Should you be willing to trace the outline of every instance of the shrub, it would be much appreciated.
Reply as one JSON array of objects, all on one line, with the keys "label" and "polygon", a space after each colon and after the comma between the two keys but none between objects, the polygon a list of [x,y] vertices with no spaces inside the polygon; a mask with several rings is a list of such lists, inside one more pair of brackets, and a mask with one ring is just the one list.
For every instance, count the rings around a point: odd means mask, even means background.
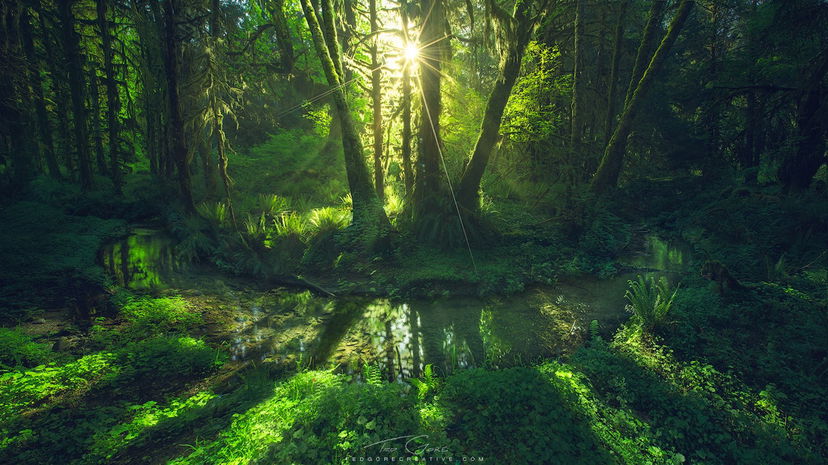
[{"label": "shrub", "polygon": [[652,276],[647,279],[639,275],[636,281],[628,281],[630,288],[624,296],[630,304],[626,307],[633,313],[633,321],[643,332],[649,332],[664,322],[679,289],[675,289],[671,295],[669,285],[664,277],[657,280]]},{"label": "shrub", "polygon": [[149,339],[128,344],[118,353],[118,360],[124,367],[119,377],[115,380],[116,384],[142,381],[150,384],[176,377],[188,378],[193,376],[206,374],[221,365],[226,358],[223,353],[209,347],[204,341],[188,337],[160,336]]},{"label": "shrub", "polygon": [[325,207],[312,210],[308,216],[308,221],[310,229],[309,233],[313,239],[318,239],[323,238],[336,231],[346,228],[350,221],[350,212],[332,207]]},{"label": "shrub", "polygon": [[229,212],[226,204],[222,202],[205,202],[200,204],[196,208],[197,212],[204,218],[213,223],[219,226],[227,226],[229,219]]},{"label": "shrub", "polygon": [[115,371],[112,366],[113,354],[109,353],[98,353],[89,355],[70,363],[60,366],[50,365],[41,365],[27,371],[14,371],[0,375],[0,418],[10,418],[13,414],[40,403],[53,396],[66,391],[83,389],[91,385],[103,375]]},{"label": "shrub", "polygon": [[202,319],[200,314],[196,313],[187,301],[180,297],[165,297],[161,298],[139,297],[127,297],[120,313],[131,323],[132,329],[140,334],[157,334],[171,332],[183,332],[201,323]]},{"label": "shrub", "polygon": [[32,340],[31,336],[14,329],[0,328],[0,369],[8,369],[19,366],[32,367],[46,362],[52,358],[52,353],[49,347],[45,344],[37,343]]},{"label": "shrub", "polygon": [[282,238],[289,237],[300,239],[305,236],[306,224],[301,216],[294,212],[289,212],[278,216],[275,222],[275,229],[277,236]]},{"label": "shrub", "polygon": [[538,464],[559,463],[609,463],[609,457],[601,453],[592,432],[572,408],[571,400],[536,369],[520,367],[496,371],[480,369],[466,370],[448,378],[440,400],[455,415],[448,428],[469,453],[502,463]]}]

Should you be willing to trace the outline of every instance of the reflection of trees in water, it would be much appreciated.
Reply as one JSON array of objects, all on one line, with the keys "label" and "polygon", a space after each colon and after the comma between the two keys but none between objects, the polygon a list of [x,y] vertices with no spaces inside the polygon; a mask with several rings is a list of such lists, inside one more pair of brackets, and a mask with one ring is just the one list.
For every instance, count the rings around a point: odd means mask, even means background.
[{"label": "reflection of trees in water", "polygon": [[313,366],[324,365],[331,357],[337,347],[348,332],[362,317],[368,308],[370,301],[363,299],[342,299],[334,301],[334,310],[329,320],[325,323],[324,328],[317,338],[317,343],[310,356],[309,365]]},{"label": "reflection of trees in water", "polygon": [[420,302],[409,304],[419,318],[420,326],[418,334],[422,339],[423,364],[430,364],[436,369],[444,374],[450,374],[454,369],[477,365],[483,363],[485,351],[478,323],[482,309],[480,305],[449,308],[439,302],[424,303]]},{"label": "reflection of trees in water", "polygon": [[129,288],[144,289],[158,287],[163,284],[162,275],[165,272],[178,270],[180,264],[174,252],[171,239],[160,234],[143,232],[139,232],[122,240],[109,245],[104,250],[101,255],[103,264],[108,273],[120,284]]}]

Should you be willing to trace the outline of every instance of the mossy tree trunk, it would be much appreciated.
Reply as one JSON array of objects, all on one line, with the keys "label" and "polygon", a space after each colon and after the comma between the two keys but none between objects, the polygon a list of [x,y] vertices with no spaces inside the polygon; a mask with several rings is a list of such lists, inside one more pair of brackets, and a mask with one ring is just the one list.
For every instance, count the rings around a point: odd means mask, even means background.
[{"label": "mossy tree trunk", "polygon": [[499,132],[504,111],[519,73],[524,52],[534,29],[534,21],[530,16],[528,1],[517,1],[512,15],[499,8],[494,2],[490,2],[490,9],[497,18],[504,33],[504,43],[500,43],[501,53],[498,77],[488,98],[483,119],[473,153],[463,172],[457,191],[457,201],[464,212],[478,215],[480,206],[480,184],[491,156],[500,138]]},{"label": "mossy tree trunk", "polygon": [[622,168],[626,150],[626,140],[630,133],[637,114],[645,98],[655,81],[656,76],[662,67],[692,8],[694,0],[682,0],[674,17],[664,37],[637,85],[632,96],[625,106],[618,124],[606,148],[600,164],[591,182],[591,191],[598,193],[603,193],[615,187]]},{"label": "mossy tree trunk", "polygon": [[[316,52],[321,62],[328,83],[331,88],[334,105],[341,124],[341,132],[346,171],[353,208],[353,225],[370,235],[384,235],[390,228],[390,224],[374,189],[364,157],[363,148],[344,92],[341,66],[337,66],[339,59],[339,47],[332,23],[323,31],[316,12],[310,0],[301,0],[301,4],[313,41]],[[333,15],[330,0],[322,0],[322,8],[328,18]]]},{"label": "mossy tree trunk", "polygon": [[[411,69],[412,63],[408,56],[403,65],[402,80],[402,120],[403,124],[402,133],[402,146],[401,151],[406,199],[410,199],[413,194],[414,188],[414,174],[412,166],[411,153]],[[401,0],[400,13],[403,32],[403,41],[406,51],[410,45],[410,39],[408,25],[408,6],[406,0]]]},{"label": "mossy tree trunk", "polygon": [[90,190],[93,186],[93,178],[89,152],[89,147],[86,112],[85,107],[83,69],[79,46],[79,40],[74,28],[75,21],[72,10],[74,0],[58,0],[57,5],[61,26],[63,47],[68,66],[70,96],[72,103],[73,126],[75,138],[75,147],[77,155],[80,180],[82,190]]},{"label": "mossy tree trunk", "polygon": [[443,0],[421,0],[420,10],[424,18],[419,41],[419,71],[421,98],[421,113],[418,134],[418,155],[414,193],[412,201],[413,230],[417,238],[423,242],[436,245],[446,245],[459,242],[455,240],[459,225],[450,219],[454,214],[451,194],[442,164],[441,155],[440,119],[441,113],[441,73],[443,62],[448,55],[447,45],[449,39],[445,33],[445,13]]},{"label": "mossy tree trunk", "polygon": [[618,19],[616,25],[613,41],[613,50],[607,95],[607,109],[604,127],[604,144],[608,143],[612,133],[614,120],[616,116],[616,97],[618,86],[618,76],[624,40],[623,36],[626,22],[626,17],[629,6],[629,0],[623,0],[619,6]]},{"label": "mossy tree trunk", "polygon": [[[45,159],[49,175],[56,179],[62,177],[55,153],[52,133],[46,106],[40,67],[41,62],[35,50],[32,25],[28,9],[24,9],[20,21],[21,34],[25,53],[28,64],[28,75],[33,93],[33,102],[35,107],[39,140],[42,154]],[[31,8],[40,8],[39,1]]]},{"label": "mossy tree trunk", "polygon": [[164,51],[164,66],[167,85],[167,93],[169,109],[169,131],[170,155],[175,165],[180,192],[185,210],[191,214],[195,212],[195,208],[191,188],[191,182],[189,170],[188,153],[184,139],[184,128],[179,97],[177,56],[178,42],[176,35],[176,20],[178,4],[177,0],[164,0],[164,26],[165,30]]},{"label": "mossy tree trunk", "polygon": [[104,61],[104,72],[107,102],[107,126],[109,145],[109,172],[116,191],[120,193],[122,186],[122,181],[120,147],[120,125],[119,116],[121,104],[118,90],[113,61],[114,54],[112,46],[112,38],[110,32],[107,5],[106,0],[96,0],[97,19]]},{"label": "mossy tree trunk", "polygon": [[373,155],[374,169],[374,182],[378,197],[381,202],[384,200],[384,173],[382,161],[383,152],[382,119],[382,100],[381,75],[382,71],[379,59],[378,41],[379,29],[376,0],[369,0],[369,8],[371,39],[370,53],[371,61],[371,86],[372,108]]}]

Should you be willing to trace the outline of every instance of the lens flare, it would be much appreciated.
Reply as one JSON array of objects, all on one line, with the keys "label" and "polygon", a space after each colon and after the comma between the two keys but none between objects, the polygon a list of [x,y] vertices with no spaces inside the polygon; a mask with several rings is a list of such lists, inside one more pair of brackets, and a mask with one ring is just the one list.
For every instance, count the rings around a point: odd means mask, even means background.
[{"label": "lens flare", "polygon": [[404,55],[406,60],[410,62],[416,61],[419,55],[420,49],[414,44],[408,44],[404,49]]}]

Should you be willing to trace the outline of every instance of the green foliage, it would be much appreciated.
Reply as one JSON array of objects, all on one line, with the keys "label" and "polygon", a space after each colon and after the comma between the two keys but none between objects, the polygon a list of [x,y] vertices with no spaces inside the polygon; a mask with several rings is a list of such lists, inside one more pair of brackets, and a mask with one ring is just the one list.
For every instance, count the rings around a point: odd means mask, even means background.
[{"label": "green foliage", "polygon": [[31,367],[45,363],[49,361],[54,357],[49,345],[33,342],[32,337],[18,330],[6,328],[0,328],[0,371],[11,369],[17,367]]},{"label": "green foliage", "polygon": [[664,276],[657,280],[653,275],[647,279],[639,274],[636,281],[628,281],[630,288],[625,294],[625,299],[629,302],[628,309],[633,313],[633,322],[643,331],[648,333],[664,324],[673,302],[678,292],[678,287],[671,294],[669,284]]},{"label": "green foliage", "polygon": [[229,211],[226,203],[222,202],[204,202],[196,206],[196,210],[202,217],[219,226],[226,227],[229,225]]},{"label": "green foliage", "polygon": [[171,421],[180,422],[194,421],[198,420],[197,416],[193,415],[193,411],[204,407],[218,396],[206,390],[195,394],[185,399],[171,399],[165,407],[154,401],[148,401],[142,404],[137,404],[128,406],[129,418],[113,427],[104,429],[98,432],[91,437],[92,444],[84,458],[84,463],[99,463],[111,460],[116,455],[128,446],[133,447],[147,437],[152,429]]},{"label": "green foliage", "polygon": [[171,332],[185,332],[202,322],[201,316],[187,301],[180,297],[167,297],[155,298],[140,296],[142,297],[127,297],[119,313],[131,324],[131,329],[139,334],[148,335],[161,334]]},{"label": "green foliage", "polygon": [[449,378],[439,400],[454,414],[450,425],[459,444],[463,445],[472,455],[492,458],[497,457],[499,463],[543,464],[550,463],[610,463],[610,458],[600,448],[590,429],[579,420],[578,413],[572,409],[568,398],[534,368],[512,368],[498,371],[489,371],[478,369],[467,370]]},{"label": "green foliage", "polygon": [[526,142],[544,140],[566,123],[563,117],[566,113],[560,106],[563,100],[556,101],[553,96],[567,96],[571,87],[571,78],[561,71],[561,53],[556,47],[533,41],[528,44],[525,52],[522,75],[516,83],[503,116],[502,132],[509,134],[511,139],[518,142]]},{"label": "green foliage", "polygon": [[284,238],[291,237],[300,240],[305,237],[307,226],[302,216],[294,212],[290,212],[278,216],[275,221],[275,229],[277,236]]},{"label": "green foliage", "polygon": [[97,252],[105,241],[113,238],[122,231],[123,220],[107,220],[92,216],[74,216],[64,213],[62,209],[47,204],[29,201],[22,201],[5,207],[0,212],[0,221],[4,226],[0,231],[0,291],[0,305],[12,311],[3,313],[2,318],[20,317],[26,307],[47,305],[57,301],[65,301],[67,293],[71,296],[73,280],[79,280],[102,284],[107,280],[103,271],[96,263]]},{"label": "green foliage", "polygon": [[53,396],[70,391],[81,391],[88,388],[101,379],[103,375],[110,374],[116,371],[113,365],[116,356],[111,353],[99,353],[86,356],[67,364],[58,366],[52,363],[21,371],[13,371],[0,375],[0,418],[9,419],[14,414],[43,402]]},{"label": "green foliage", "polygon": [[191,337],[171,336],[159,336],[152,338],[127,344],[118,354],[118,363],[124,366],[118,377],[113,381],[117,384],[129,384],[137,382],[143,387],[164,382],[170,378],[189,378],[200,375],[205,375],[223,364],[226,359],[226,354],[210,347],[202,340],[195,339]]},{"label": "green foliage", "polygon": [[309,225],[309,229],[308,233],[311,237],[311,241],[325,237],[348,226],[351,220],[350,212],[341,209],[330,207],[313,209],[308,215],[307,221]]}]

